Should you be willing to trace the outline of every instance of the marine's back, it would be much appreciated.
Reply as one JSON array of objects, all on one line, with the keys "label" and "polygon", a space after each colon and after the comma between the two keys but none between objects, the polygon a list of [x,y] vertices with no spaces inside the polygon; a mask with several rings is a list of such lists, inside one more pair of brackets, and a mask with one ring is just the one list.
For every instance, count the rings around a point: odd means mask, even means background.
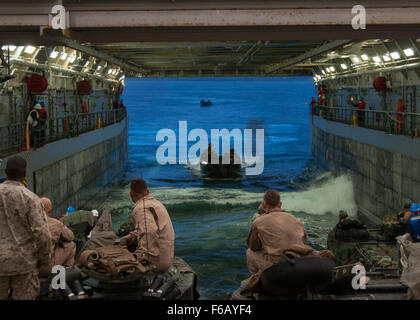
[{"label": "marine's back", "polygon": [[269,255],[277,255],[281,253],[292,245],[295,244],[304,244],[304,241],[306,233],[305,229],[300,221],[292,215],[279,209],[275,209],[268,214],[264,214],[258,217],[254,222],[254,226],[257,230],[262,246],[262,250]]}]

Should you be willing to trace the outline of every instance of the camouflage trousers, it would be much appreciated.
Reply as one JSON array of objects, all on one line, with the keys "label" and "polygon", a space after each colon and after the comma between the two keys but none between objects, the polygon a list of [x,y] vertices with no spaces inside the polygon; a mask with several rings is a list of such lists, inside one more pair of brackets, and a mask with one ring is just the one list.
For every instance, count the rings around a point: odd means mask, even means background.
[{"label": "camouflage trousers", "polygon": [[39,294],[40,290],[40,284],[38,276],[38,271],[34,271],[29,273],[21,275],[7,276],[0,276],[0,300],[7,300],[9,296],[9,288],[11,291],[11,296],[13,300],[35,300]]}]

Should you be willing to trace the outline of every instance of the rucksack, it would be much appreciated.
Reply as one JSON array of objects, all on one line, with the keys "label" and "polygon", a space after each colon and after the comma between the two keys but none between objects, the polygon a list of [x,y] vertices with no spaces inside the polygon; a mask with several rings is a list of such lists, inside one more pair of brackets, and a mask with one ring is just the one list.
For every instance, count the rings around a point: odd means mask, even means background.
[{"label": "rucksack", "polygon": [[126,249],[118,246],[106,246],[92,250],[86,250],[81,253],[79,259],[80,265],[88,269],[96,271],[100,273],[110,273],[113,279],[117,279],[126,271],[136,270],[142,273],[146,273],[147,269],[139,262],[133,254]]}]

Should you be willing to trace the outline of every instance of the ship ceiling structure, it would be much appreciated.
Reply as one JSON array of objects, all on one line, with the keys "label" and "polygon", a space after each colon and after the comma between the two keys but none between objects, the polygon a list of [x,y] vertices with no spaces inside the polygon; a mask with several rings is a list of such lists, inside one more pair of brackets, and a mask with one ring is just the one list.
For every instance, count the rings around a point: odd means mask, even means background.
[{"label": "ship ceiling structure", "polygon": [[[316,81],[337,76],[343,76],[380,68],[409,67],[416,68],[420,55],[418,38],[420,38],[420,5],[418,1],[359,1],[366,9],[366,30],[354,30],[351,25],[353,1],[342,0],[322,1],[236,1],[232,0],[216,1],[192,1],[188,0],[168,1],[134,1],[64,0],[60,2],[67,10],[67,29],[54,31],[51,26],[51,8],[59,2],[43,0],[37,2],[0,0],[0,40],[4,57],[12,57],[13,64],[46,64],[73,72],[119,80],[125,75],[139,77],[193,76],[279,76],[314,75]],[[35,48],[34,52],[29,53],[28,47]]]}]

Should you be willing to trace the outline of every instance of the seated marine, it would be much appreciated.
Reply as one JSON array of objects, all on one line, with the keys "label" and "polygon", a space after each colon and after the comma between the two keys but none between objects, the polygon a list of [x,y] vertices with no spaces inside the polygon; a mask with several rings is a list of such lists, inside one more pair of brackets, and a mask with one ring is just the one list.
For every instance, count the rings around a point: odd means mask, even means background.
[{"label": "seated marine", "polygon": [[366,226],[362,223],[349,217],[346,211],[340,209],[339,216],[339,221],[336,225],[330,232],[328,235],[327,244],[328,249],[333,249],[335,246],[337,241],[354,241],[365,240],[369,239],[369,233]]},{"label": "seated marine", "polygon": [[43,197],[45,198],[41,198],[41,202],[44,208],[44,210],[47,216],[47,220],[51,236],[52,243],[51,250],[51,266],[59,265],[64,266],[71,266],[75,263],[76,245],[74,242],[74,236],[73,232],[60,221],[51,217],[50,217],[52,210],[52,204],[50,199]]},{"label": "seated marine", "polygon": [[148,264],[154,267],[156,272],[162,272],[167,270],[172,263],[174,256],[174,231],[170,217],[164,205],[149,194],[149,190],[146,181],[140,178],[135,178],[130,183],[130,196],[134,204],[133,211],[129,221],[135,226],[135,230],[131,232],[120,240],[120,245],[128,248],[133,245],[136,247],[134,254],[139,262],[146,266]]},{"label": "seated marine", "polygon": [[76,244],[76,256],[80,253],[88,239],[88,237],[94,226],[99,213],[96,210],[92,211],[80,210],[72,212],[69,206],[68,212],[65,216],[61,218],[61,222],[71,230],[74,234],[74,240]]},{"label": "seated marine", "polygon": [[219,156],[217,152],[214,149],[213,145],[211,143],[207,146],[209,147],[201,153],[200,158],[200,162],[204,162],[208,164],[218,164],[219,160]]},{"label": "seated marine", "polygon": [[251,273],[255,273],[259,270],[264,270],[282,260],[281,254],[294,245],[304,245],[307,241],[307,233],[302,223],[297,218],[281,209],[282,204],[279,193],[274,190],[268,190],[264,195],[264,199],[262,203],[265,213],[260,215],[254,220],[246,240],[248,245],[248,249],[246,253],[248,268]]}]

